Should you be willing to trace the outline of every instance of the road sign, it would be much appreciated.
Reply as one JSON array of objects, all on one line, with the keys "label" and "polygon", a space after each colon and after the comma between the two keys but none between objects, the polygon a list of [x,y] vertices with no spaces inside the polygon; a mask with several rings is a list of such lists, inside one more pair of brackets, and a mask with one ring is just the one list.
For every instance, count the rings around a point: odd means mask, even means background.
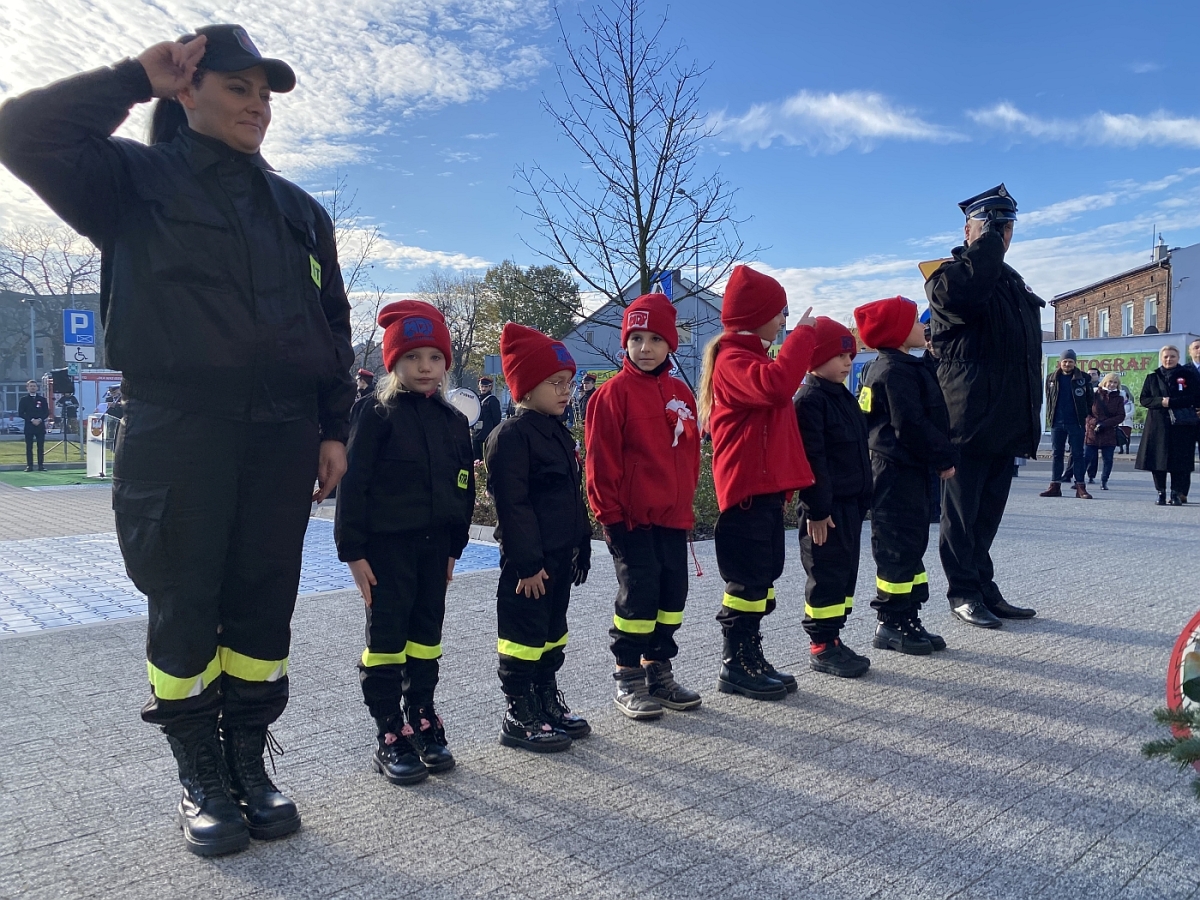
[{"label": "road sign", "polygon": [[68,363],[78,363],[87,362],[94,363],[96,359],[95,346],[75,345],[68,344],[64,346],[64,355]]},{"label": "road sign", "polygon": [[78,377],[80,372],[80,364],[75,362],[69,362],[67,366],[68,375],[73,378]]},{"label": "road sign", "polygon": [[76,345],[95,346],[95,326],[94,313],[90,310],[63,309],[63,336],[64,345],[72,346]]}]

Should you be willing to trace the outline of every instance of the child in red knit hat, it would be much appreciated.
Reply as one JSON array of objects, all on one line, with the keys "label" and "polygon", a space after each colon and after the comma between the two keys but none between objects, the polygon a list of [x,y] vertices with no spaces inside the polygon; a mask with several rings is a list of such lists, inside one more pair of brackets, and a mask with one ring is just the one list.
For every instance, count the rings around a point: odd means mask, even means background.
[{"label": "child in red knit hat", "polygon": [[816,319],[816,342],[809,373],[795,400],[795,410],[807,458],[816,482],[799,492],[800,507],[799,536],[802,562],[807,575],[803,626],[810,639],[810,666],[816,671],[843,677],[859,677],[867,672],[871,660],[845,647],[839,636],[852,607],[859,568],[862,526],[866,511],[870,508],[872,481],[866,418],[845,384],[857,352],[857,342],[847,326],[823,316]]},{"label": "child in red knit hat", "polygon": [[921,358],[908,351],[924,347],[924,327],[916,304],[901,296],[869,303],[853,311],[863,343],[880,351],[877,359],[869,367],[858,400],[867,417],[874,484],[871,511],[872,549],[877,571],[877,593],[872,605],[879,618],[873,646],[915,655],[927,655],[946,646],[944,639],[923,627],[919,609],[928,599],[928,581],[923,561],[928,542],[930,517],[927,473],[933,468],[943,480],[953,477],[957,453],[949,439],[949,415],[937,381]]},{"label": "child in red knit hat", "polygon": [[720,314],[725,331],[705,348],[699,400],[700,425],[712,434],[714,480],[720,512],[716,526],[715,547],[719,571],[726,584],[719,620],[725,636],[717,689],[757,699],[778,700],[797,688],[794,676],[774,668],[762,653],[761,620],[775,609],[774,582],[781,576],[785,562],[783,508],[790,493],[813,484],[791,401],[804,376],[815,344],[814,319],[808,309],[772,361],[767,351],[787,319],[787,297],[778,281],[744,266],[736,266],[727,285]]},{"label": "child in red knit hat", "polygon": [[484,453],[489,489],[495,500],[498,523],[495,534],[501,549],[501,569],[497,597],[499,679],[508,704],[499,739],[505,745],[542,753],[567,750],[573,740],[590,734],[588,721],[570,712],[557,686],[557,671],[563,666],[568,635],[567,615],[571,586],[585,583],[590,566],[591,528],[580,484],[581,470],[574,440],[560,419],[570,399],[576,366],[566,346],[534,329],[510,322],[503,327],[500,344],[503,374],[517,405],[516,412],[495,428],[487,440]]},{"label": "child in red knit hat", "polygon": [[472,445],[466,419],[445,400],[443,388],[451,350],[450,336],[439,310],[421,301],[402,301],[384,306],[377,320],[384,329],[383,358],[387,371],[374,394],[360,400],[352,419],[348,448],[348,470],[339,487],[334,535],[339,557],[348,564],[366,606],[367,645],[358,664],[364,700],[376,722],[378,731],[372,765],[392,783],[409,784],[454,767],[442,721],[434,708],[447,584],[468,541],[475,500]]},{"label": "child in red knit hat", "polygon": [[699,473],[699,438],[694,397],[684,382],[671,376],[670,353],[677,349],[676,310],[661,292],[636,298],[623,312],[622,341],[626,354],[622,369],[597,390],[589,402],[586,429],[587,494],[596,518],[603,526],[619,584],[610,636],[616,664],[616,705],[623,714],[636,720],[662,717],[664,708],[686,710],[701,705],[701,695],[679,685],[672,674],[672,660],[679,652],[673,635],[681,625],[688,590],[687,537],[694,524],[693,501]]}]

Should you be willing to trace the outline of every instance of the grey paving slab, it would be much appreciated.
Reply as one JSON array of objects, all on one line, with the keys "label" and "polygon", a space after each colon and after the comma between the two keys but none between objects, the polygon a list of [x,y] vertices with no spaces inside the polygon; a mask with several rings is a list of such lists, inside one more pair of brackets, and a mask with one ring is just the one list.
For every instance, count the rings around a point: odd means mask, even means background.
[{"label": "grey paving slab", "polygon": [[[367,768],[373,730],[361,701],[354,665],[361,651],[362,603],[351,591],[313,595],[299,605],[294,625],[292,702],[275,730],[286,749],[277,779],[301,804],[306,827],[291,838],[219,860],[203,861],[184,852],[170,816],[177,793],[165,741],[136,717],[145,696],[142,623],[135,620],[9,637],[0,647],[0,896],[43,897],[418,898],[523,897],[1087,898],[1190,897],[1200,891],[1195,854],[1198,814],[1184,775],[1139,756],[1140,743],[1159,734],[1149,714],[1161,702],[1165,662],[1176,633],[1194,611],[1196,592],[1183,571],[1153,562],[1194,556],[1200,509],[1156,509],[1147,478],[1122,471],[1094,502],[1038,499],[1044,476],[1029,466],[1018,480],[997,548],[999,578],[1011,601],[1037,606],[1039,618],[988,633],[951,622],[934,545],[927,558],[934,598],[924,618],[949,641],[950,650],[924,660],[871,650],[869,544],[846,642],[872,656],[873,670],[861,680],[837,680],[809,672],[801,621],[803,574],[792,542],[777,613],[766,622],[767,653],[798,676],[799,691],[780,704],[757,704],[713,691],[720,633],[713,619],[721,592],[710,544],[696,545],[706,575],[694,579],[676,674],[705,693],[703,708],[650,723],[631,723],[611,706],[607,632],[615,583],[603,547],[597,544],[593,575],[572,601],[569,657],[561,679],[569,702],[593,721],[594,735],[558,757],[533,757],[499,747],[495,738],[502,706],[495,675],[494,573],[461,575],[450,587],[439,703],[460,766],[413,788],[393,788]],[[80,497],[60,491],[37,501],[82,510]],[[76,517],[102,523],[73,536],[111,532],[98,509]],[[0,538],[20,540],[20,530],[3,531],[8,492],[0,500]],[[30,538],[70,537],[36,529]]]}]

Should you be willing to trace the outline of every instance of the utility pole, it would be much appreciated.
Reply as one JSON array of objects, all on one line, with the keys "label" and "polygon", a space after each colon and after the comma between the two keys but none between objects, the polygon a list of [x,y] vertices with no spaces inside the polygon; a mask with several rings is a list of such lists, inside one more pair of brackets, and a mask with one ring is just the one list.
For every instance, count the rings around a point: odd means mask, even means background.
[{"label": "utility pole", "polygon": [[26,297],[20,302],[29,304],[30,323],[29,328],[29,378],[32,380],[37,380],[36,364],[36,339],[35,310],[32,297]]},{"label": "utility pole", "polygon": [[[699,241],[700,209],[698,203],[684,188],[676,188],[675,193],[691,202],[694,208],[695,222],[693,230],[694,234],[695,256],[694,260],[695,268],[694,283],[692,292],[693,298],[693,308],[698,312],[700,308],[699,259]],[[692,367],[692,375],[697,383],[699,379],[699,351],[697,347],[698,337],[696,333],[699,323],[698,315],[693,317],[691,325],[693,335],[690,352]]]}]

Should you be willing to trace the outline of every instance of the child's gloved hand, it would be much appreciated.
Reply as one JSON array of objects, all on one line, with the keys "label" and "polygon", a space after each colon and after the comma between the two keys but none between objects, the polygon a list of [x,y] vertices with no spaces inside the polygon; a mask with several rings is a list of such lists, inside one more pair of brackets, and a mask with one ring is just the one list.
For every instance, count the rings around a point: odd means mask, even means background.
[{"label": "child's gloved hand", "polygon": [[585,545],[576,550],[572,562],[572,582],[575,587],[580,586],[586,582],[590,569],[590,561],[591,551],[590,540]]}]

